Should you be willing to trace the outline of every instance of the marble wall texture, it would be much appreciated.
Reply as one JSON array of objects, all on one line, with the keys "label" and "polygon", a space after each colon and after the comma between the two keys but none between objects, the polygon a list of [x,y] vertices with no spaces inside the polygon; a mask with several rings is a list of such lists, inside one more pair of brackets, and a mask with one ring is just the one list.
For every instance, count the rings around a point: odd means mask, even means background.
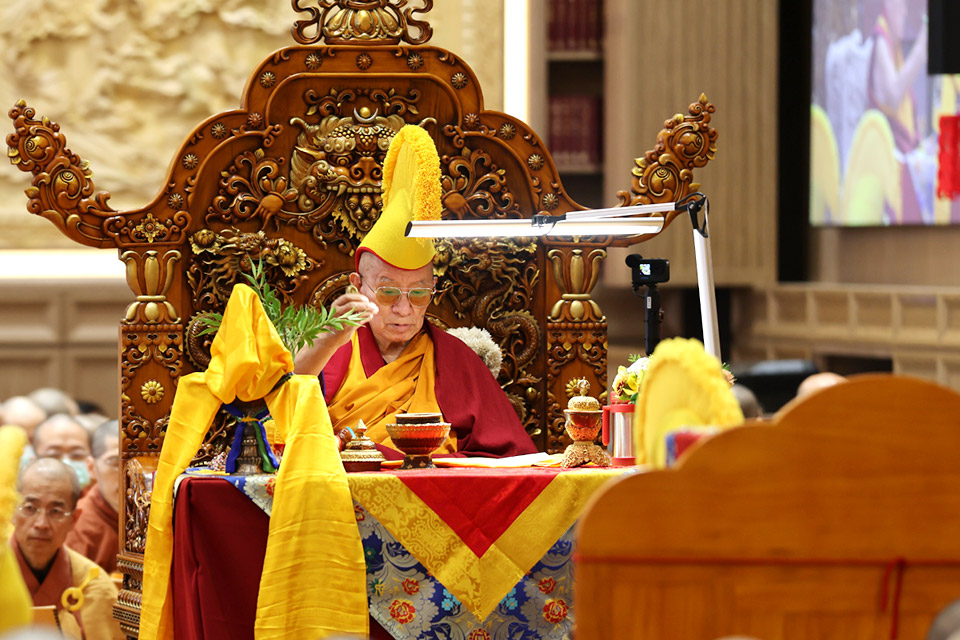
[{"label": "marble wall texture", "polygon": [[[303,18],[292,9],[290,0],[9,0],[0,6],[0,105],[9,110],[19,98],[60,125],[70,149],[91,163],[96,189],[111,192],[110,206],[119,210],[141,207],[158,192],[172,154],[195,125],[213,114],[237,107],[249,73],[274,50],[296,44],[289,31],[296,20]],[[483,88],[487,108],[500,110],[503,103],[503,0],[439,0],[427,17],[435,32],[430,44],[451,50],[474,67]],[[30,176],[5,163],[0,172],[0,249],[44,249],[75,246],[48,222],[26,213],[24,191],[30,184]],[[4,132],[13,131],[9,120]]]}]

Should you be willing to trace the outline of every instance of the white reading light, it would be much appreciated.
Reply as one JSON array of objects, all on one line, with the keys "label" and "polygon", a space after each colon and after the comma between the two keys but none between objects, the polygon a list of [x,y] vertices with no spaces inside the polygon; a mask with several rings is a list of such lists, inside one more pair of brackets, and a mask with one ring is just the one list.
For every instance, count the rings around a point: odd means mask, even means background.
[{"label": "white reading light", "polygon": [[664,221],[662,217],[653,217],[629,219],[579,219],[573,220],[569,216],[536,216],[530,219],[413,221],[408,224],[406,232],[407,237],[509,237],[562,236],[633,235],[657,233],[662,229]]},{"label": "white reading light", "polygon": [[[664,217],[650,217],[649,214],[685,210],[690,214],[693,230],[705,351],[720,359],[720,349],[712,261],[708,232],[708,206],[706,197],[696,192],[676,202],[576,211],[557,216],[536,215],[528,219],[414,221],[407,224],[405,235],[409,237],[452,238],[474,237],[479,238],[557,236],[599,236],[656,234],[663,229]],[[703,209],[703,224],[698,223],[698,212]]]}]

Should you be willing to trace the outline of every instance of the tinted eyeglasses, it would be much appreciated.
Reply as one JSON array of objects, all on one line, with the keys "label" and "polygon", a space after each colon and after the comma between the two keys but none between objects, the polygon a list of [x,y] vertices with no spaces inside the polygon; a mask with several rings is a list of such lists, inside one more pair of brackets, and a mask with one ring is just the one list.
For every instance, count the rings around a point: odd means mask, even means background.
[{"label": "tinted eyeglasses", "polygon": [[17,511],[24,517],[28,519],[32,519],[38,517],[40,513],[46,513],[47,519],[52,522],[57,523],[62,522],[73,514],[72,510],[68,511],[64,506],[41,507],[31,503],[22,503],[17,507]]},{"label": "tinted eyeglasses", "polygon": [[429,304],[435,289],[423,287],[418,287],[407,289],[391,286],[382,286],[374,289],[376,297],[378,303],[384,306],[391,306],[399,301],[402,295],[405,293],[411,305],[419,307],[425,307]]}]

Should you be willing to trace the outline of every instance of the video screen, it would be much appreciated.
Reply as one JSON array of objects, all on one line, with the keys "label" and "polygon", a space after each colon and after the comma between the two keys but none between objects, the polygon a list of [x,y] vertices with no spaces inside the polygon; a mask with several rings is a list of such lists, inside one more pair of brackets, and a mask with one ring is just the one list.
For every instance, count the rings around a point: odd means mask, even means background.
[{"label": "video screen", "polygon": [[816,226],[944,225],[960,223],[960,202],[937,197],[940,115],[957,114],[960,97],[960,75],[927,75],[928,32],[925,0],[814,0],[810,160],[810,222]]}]

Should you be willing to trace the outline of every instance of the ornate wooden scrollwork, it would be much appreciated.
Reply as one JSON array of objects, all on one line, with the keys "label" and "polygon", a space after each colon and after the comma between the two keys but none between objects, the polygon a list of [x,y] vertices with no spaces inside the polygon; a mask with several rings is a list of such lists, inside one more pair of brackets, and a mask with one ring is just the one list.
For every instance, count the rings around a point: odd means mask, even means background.
[{"label": "ornate wooden scrollwork", "polygon": [[[423,0],[423,7],[404,9],[409,0],[315,0],[318,8],[301,6],[301,0],[293,0],[294,10],[308,14],[310,18],[295,22],[293,35],[300,44],[314,44],[322,37],[327,44],[359,44],[363,45],[398,44],[401,40],[416,45],[427,43],[432,35],[432,29],[427,22],[413,19],[413,14],[429,12],[433,5],[433,0]],[[311,30],[314,35],[307,35]]]},{"label": "ornate wooden scrollwork", "polygon": [[[714,104],[709,103],[705,94],[701,94],[698,100],[688,106],[688,115],[677,114],[665,122],[664,127],[658,135],[656,146],[642,157],[634,159],[635,165],[631,172],[633,177],[630,191],[618,191],[617,196],[620,206],[666,202],[674,202],[699,189],[700,185],[693,181],[693,169],[703,167],[715,156],[718,132],[710,126],[711,114],[715,112]],[[677,216],[679,212],[666,213],[664,228]],[[629,239],[625,244],[631,244],[653,236],[642,236]]]},{"label": "ornate wooden scrollwork", "polygon": [[438,244],[434,267],[438,280],[436,303],[452,305],[455,316],[468,324],[487,329],[503,352],[503,361],[498,379],[515,406],[521,407],[521,418],[529,433],[538,432],[541,412],[538,407],[542,398],[538,390],[543,378],[532,372],[531,366],[538,354],[541,334],[540,323],[530,311],[540,272],[534,259],[537,248],[535,243],[510,241],[499,242],[470,239],[451,239]]},{"label": "ornate wooden scrollwork", "polygon": [[125,502],[125,541],[124,550],[131,552],[142,554],[145,548],[147,528],[147,523],[149,519],[151,492],[147,485],[146,475],[140,461],[134,458],[127,461],[124,468],[126,481]]},{"label": "ornate wooden scrollwork", "polygon": [[57,123],[44,116],[37,120],[35,110],[20,99],[9,113],[14,122],[15,132],[7,136],[8,156],[11,162],[23,171],[33,173],[33,185],[26,191],[28,198],[27,210],[51,221],[64,235],[81,244],[97,247],[108,246],[111,242],[110,235],[104,232],[103,223],[118,213],[106,204],[110,196],[106,191],[96,193],[89,164],[66,147],[66,139]]},{"label": "ornate wooden scrollwork", "polygon": [[[205,221],[209,226],[218,223],[235,225],[257,220],[261,230],[278,230],[283,224],[292,225],[298,230],[311,233],[322,249],[331,243],[348,256],[378,218],[382,205],[379,188],[382,162],[393,136],[406,123],[401,114],[417,114],[418,93],[414,90],[402,97],[392,89],[332,89],[322,96],[308,90],[303,97],[307,106],[304,119],[326,114],[314,125],[299,117],[291,118],[291,125],[301,129],[289,158],[266,155],[263,148],[240,153],[221,176],[219,193],[207,210]],[[371,105],[356,107],[356,101],[361,99]],[[433,118],[425,118],[419,124],[431,123]],[[343,112],[353,108],[351,116]],[[386,115],[378,115],[381,107]]]},{"label": "ornate wooden scrollwork", "polygon": [[667,201],[676,201],[701,186],[693,181],[693,169],[703,167],[715,156],[718,133],[709,124],[715,108],[702,93],[697,102],[691,104],[688,109],[689,115],[678,114],[665,122],[663,130],[658,134],[657,145],[641,158],[637,158],[633,169],[632,194],[622,190],[617,195],[621,205],[644,204]]},{"label": "ornate wooden scrollwork", "polygon": [[312,271],[324,265],[324,260],[309,257],[304,249],[281,237],[268,236],[265,232],[245,233],[235,228],[224,229],[218,232],[204,227],[189,237],[192,254],[186,273],[193,308],[198,311],[188,321],[186,328],[188,360],[199,370],[204,370],[210,361],[209,350],[212,336],[200,335],[204,327],[201,319],[210,313],[222,311],[235,284],[245,282],[244,274],[249,274],[255,262],[259,263],[265,278],[275,292],[287,305],[295,303],[298,290],[308,279]]},{"label": "ornate wooden scrollwork", "polygon": [[[552,264],[553,282],[560,295],[549,312],[546,332],[547,354],[547,386],[550,392],[547,404],[547,445],[550,450],[558,450],[570,442],[565,432],[563,409],[568,398],[576,394],[568,384],[573,377],[585,377],[599,388],[606,390],[606,319],[596,302],[591,297],[591,293],[599,278],[599,267],[606,254],[605,250],[598,248],[588,249],[575,244],[549,250],[547,255]],[[605,395],[605,391],[600,394],[601,401]]]},{"label": "ornate wooden scrollwork", "polygon": [[[121,369],[120,376],[122,416],[121,427],[126,437],[124,441],[134,450],[147,451],[159,451],[166,424],[165,415],[172,403],[173,390],[181,372],[183,351],[183,327],[179,324],[127,324],[121,326]],[[144,417],[144,412],[156,418]],[[152,396],[149,401],[145,395]]]},{"label": "ornate wooden scrollwork", "polygon": [[254,233],[244,233],[235,228],[224,229],[218,232],[204,227],[191,235],[189,239],[192,252],[191,260],[186,273],[194,308],[200,310],[219,310],[224,306],[235,284],[246,282],[241,274],[249,272],[254,262],[259,262],[267,279],[281,298],[290,304],[297,290],[313,270],[324,265],[324,260],[309,257],[304,249],[281,237],[269,236],[262,231]]},{"label": "ornate wooden scrollwork", "polygon": [[507,184],[504,170],[494,163],[490,155],[484,151],[463,146],[457,155],[444,154],[441,158],[443,173],[441,180],[443,195],[443,204],[448,218],[518,218],[523,216],[519,203]]}]

